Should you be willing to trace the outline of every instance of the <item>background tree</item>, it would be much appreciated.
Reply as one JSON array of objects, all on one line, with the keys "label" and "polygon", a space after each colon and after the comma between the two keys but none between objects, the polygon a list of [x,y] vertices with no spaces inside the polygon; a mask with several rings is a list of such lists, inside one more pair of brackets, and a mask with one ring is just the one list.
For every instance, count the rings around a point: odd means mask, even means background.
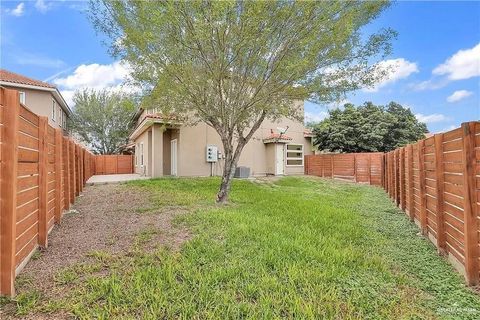
[{"label": "background tree", "polygon": [[131,120],[135,110],[135,106],[132,100],[123,94],[114,92],[102,91],[86,90],[75,92],[73,99],[75,106],[71,120],[69,125],[72,131],[80,137],[90,147],[92,151],[98,154],[115,154],[121,151],[122,147],[127,143],[131,127]]},{"label": "background tree", "polygon": [[203,121],[219,134],[224,149],[225,161],[217,202],[226,202],[234,172],[243,149],[264,119],[275,120],[283,116],[301,120],[303,114],[293,102],[307,98],[316,102],[328,102],[340,99],[349,91],[374,84],[388,72],[368,63],[390,52],[390,41],[396,34],[388,29],[370,35],[360,33],[361,29],[379,15],[389,4],[383,1],[133,1],[103,0],[102,2],[91,1],[90,16],[95,26],[112,40],[112,53],[131,64],[133,79],[150,91],[147,104],[154,104],[168,113],[183,115],[186,122]]},{"label": "background tree", "polygon": [[314,126],[314,144],[321,150],[336,152],[384,152],[392,150],[423,138],[428,131],[425,124],[418,121],[410,109],[406,108],[395,102],[390,102],[386,107],[373,105],[370,101],[359,107],[350,104],[346,104],[343,110],[339,109],[330,110],[328,117]]}]

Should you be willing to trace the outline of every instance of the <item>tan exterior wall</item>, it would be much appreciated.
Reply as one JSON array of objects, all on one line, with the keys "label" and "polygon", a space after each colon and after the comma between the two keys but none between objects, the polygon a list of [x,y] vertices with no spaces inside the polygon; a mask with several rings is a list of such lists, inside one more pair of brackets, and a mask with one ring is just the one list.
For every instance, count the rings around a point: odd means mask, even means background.
[{"label": "tan exterior wall", "polygon": [[[212,171],[214,175],[222,175],[224,159],[212,164],[206,162],[206,146],[211,145],[217,146],[219,151],[223,154],[223,147],[219,136],[214,129],[202,122],[194,126],[183,126],[178,129],[168,129],[163,132],[161,139],[154,139],[154,150],[163,150],[162,154],[156,151],[153,154],[154,168],[161,167],[162,175],[158,170],[154,176],[169,175],[171,166],[170,159],[171,154],[170,145],[170,140],[177,139],[177,170],[179,176],[209,176]],[[271,130],[278,132],[276,127],[288,128],[286,135],[292,138],[289,144],[302,144],[304,155],[313,154],[310,138],[304,138],[304,123],[284,118],[276,122],[266,120],[253,136],[242,152],[238,165],[250,167],[251,176],[263,176],[269,174],[275,174],[275,149],[273,143],[265,144],[262,140],[271,134]],[[143,133],[135,139],[135,143],[144,142],[144,153],[147,154],[148,142],[145,138],[145,133],[153,129],[161,132],[162,128],[159,124],[154,124]],[[284,172],[287,175],[304,174],[304,166],[290,166],[286,164],[286,154]],[[146,175],[152,176],[147,165]],[[299,103],[299,107],[303,113],[303,103]],[[136,173],[142,173],[141,169],[136,167]]]},{"label": "tan exterior wall", "polygon": [[[36,90],[18,87],[8,86],[4,86],[7,88],[14,89],[25,93],[25,106],[38,115],[48,117],[48,122],[52,127],[57,128],[62,128],[61,118],[61,114],[63,111],[65,118],[67,115],[62,109],[59,102],[55,98],[52,93],[48,91]],[[55,122],[52,118],[52,111],[53,101],[55,101],[56,108],[55,113],[56,115]]]},{"label": "tan exterior wall", "polygon": [[[148,144],[148,135],[150,131],[151,133],[151,128],[141,134],[135,141],[136,144],[135,149],[135,168],[134,172],[143,176],[150,176],[151,173],[148,170],[149,165],[148,152],[149,147]],[[142,149],[141,144],[143,144],[143,165],[141,160],[142,154]]]}]

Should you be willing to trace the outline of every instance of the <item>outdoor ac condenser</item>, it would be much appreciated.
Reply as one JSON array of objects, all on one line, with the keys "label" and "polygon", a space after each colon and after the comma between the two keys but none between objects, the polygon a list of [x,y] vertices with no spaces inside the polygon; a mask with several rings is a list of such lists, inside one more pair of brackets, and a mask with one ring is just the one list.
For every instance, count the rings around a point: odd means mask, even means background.
[{"label": "outdoor ac condenser", "polygon": [[241,166],[236,168],[234,177],[237,178],[248,178],[250,175],[250,169],[249,167]]}]

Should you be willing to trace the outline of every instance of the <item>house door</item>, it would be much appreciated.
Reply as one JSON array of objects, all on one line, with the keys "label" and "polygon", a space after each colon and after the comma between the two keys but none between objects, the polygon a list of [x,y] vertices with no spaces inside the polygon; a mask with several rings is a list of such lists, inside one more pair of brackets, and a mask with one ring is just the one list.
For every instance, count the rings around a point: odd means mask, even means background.
[{"label": "house door", "polygon": [[173,176],[177,176],[177,139],[173,139],[175,140],[171,140],[171,175]]},{"label": "house door", "polygon": [[275,147],[275,175],[283,175],[284,173],[285,161],[285,157],[284,144],[276,144]]}]

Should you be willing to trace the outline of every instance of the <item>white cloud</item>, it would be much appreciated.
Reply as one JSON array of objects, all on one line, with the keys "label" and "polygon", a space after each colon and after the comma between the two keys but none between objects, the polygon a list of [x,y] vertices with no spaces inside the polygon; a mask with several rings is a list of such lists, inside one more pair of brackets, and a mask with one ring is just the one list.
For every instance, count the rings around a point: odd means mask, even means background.
[{"label": "white cloud", "polygon": [[449,80],[458,80],[467,79],[473,77],[480,76],[480,43],[474,47],[470,49],[460,50],[448,59],[442,64],[438,66],[431,72],[435,75],[447,75]]},{"label": "white cloud", "polygon": [[44,13],[48,11],[51,7],[51,4],[46,4],[44,0],[37,0],[35,3],[35,8],[42,13]]},{"label": "white cloud", "polygon": [[6,12],[10,14],[11,15],[18,17],[22,16],[24,13],[25,8],[25,4],[22,2],[21,2],[13,9],[6,9]]},{"label": "white cloud", "polygon": [[105,65],[99,64],[82,64],[75,69],[72,74],[62,78],[57,78],[53,80],[53,83],[59,86],[63,96],[69,105],[73,105],[73,101],[72,99],[75,91],[85,89],[104,90],[122,91],[130,93],[135,92],[137,89],[131,86],[125,86],[124,83],[129,80],[129,73],[130,73],[128,65],[120,62],[113,62],[115,63]]},{"label": "white cloud", "polygon": [[441,122],[449,120],[445,115],[441,114],[435,114],[425,115],[418,113],[420,114],[415,114],[415,118],[416,117],[418,121],[426,123],[432,123]]},{"label": "white cloud", "polygon": [[417,64],[404,59],[405,58],[399,58],[395,59],[391,59],[382,61],[377,64],[378,68],[386,72],[387,76],[372,88],[365,88],[364,91],[371,92],[376,92],[382,87],[395,82],[401,79],[407,78],[409,76],[413,73],[419,72]]},{"label": "white cloud", "polygon": [[305,111],[305,121],[306,123],[311,122],[319,122],[323,120],[328,116],[328,112],[324,111],[321,111],[317,113]]},{"label": "white cloud", "polygon": [[465,90],[457,90],[459,91],[455,91],[451,96],[447,97],[447,101],[453,103],[461,100],[472,95],[473,93],[473,92]]}]

